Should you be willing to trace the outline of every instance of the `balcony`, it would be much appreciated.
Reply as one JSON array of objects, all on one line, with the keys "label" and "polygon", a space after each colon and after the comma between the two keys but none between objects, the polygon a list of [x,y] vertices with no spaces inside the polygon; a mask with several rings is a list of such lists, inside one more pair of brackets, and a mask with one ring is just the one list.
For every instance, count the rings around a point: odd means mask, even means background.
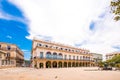
[{"label": "balcony", "polygon": [[69,61],[67,60],[74,61],[81,61],[92,62],[92,60],[88,60],[78,59],[70,59],[66,58],[62,59],[64,58],[59,58],[47,57],[48,58],[44,57],[35,57],[31,59],[39,59],[43,60],[41,59],[53,60],[64,60]]}]

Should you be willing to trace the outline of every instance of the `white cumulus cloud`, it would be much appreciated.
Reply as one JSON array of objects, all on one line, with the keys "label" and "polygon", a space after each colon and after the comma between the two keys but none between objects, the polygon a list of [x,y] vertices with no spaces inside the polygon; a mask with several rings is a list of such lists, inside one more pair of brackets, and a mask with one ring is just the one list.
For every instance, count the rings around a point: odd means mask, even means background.
[{"label": "white cumulus cloud", "polygon": [[[91,52],[101,53],[104,54],[110,52],[118,50],[112,46],[114,46],[120,44],[120,34],[119,36],[120,30],[120,22],[117,22],[113,21],[113,16],[110,12],[110,0],[8,0],[11,2],[21,9],[24,14],[25,17],[29,19],[28,32],[31,34],[28,36],[26,36],[26,38],[31,39],[33,39],[33,37],[39,37],[45,40],[47,35],[47,39],[58,42],[72,45],[79,44],[80,44],[80,47],[90,49]],[[91,31],[90,26],[91,22],[94,22],[93,28]]]}]

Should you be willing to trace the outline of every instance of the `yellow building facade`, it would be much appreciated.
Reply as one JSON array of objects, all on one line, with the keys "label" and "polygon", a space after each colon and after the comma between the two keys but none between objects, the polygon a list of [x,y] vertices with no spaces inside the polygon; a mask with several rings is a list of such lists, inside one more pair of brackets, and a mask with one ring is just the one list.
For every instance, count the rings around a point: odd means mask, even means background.
[{"label": "yellow building facade", "polygon": [[89,50],[82,49],[69,46],[63,44],[55,43],[53,42],[40,40],[34,39],[32,45],[31,60],[31,65],[32,67],[41,68],[55,68],[70,67],[84,67],[93,66],[94,64],[93,60],[92,55]]},{"label": "yellow building facade", "polygon": [[23,65],[24,61],[24,55],[22,51],[14,44],[12,44],[0,42],[0,66],[1,68],[8,67],[14,67],[18,66],[18,67]]},{"label": "yellow building facade", "polygon": [[112,59],[114,56],[120,55],[120,52],[114,52],[106,54],[106,60]]}]

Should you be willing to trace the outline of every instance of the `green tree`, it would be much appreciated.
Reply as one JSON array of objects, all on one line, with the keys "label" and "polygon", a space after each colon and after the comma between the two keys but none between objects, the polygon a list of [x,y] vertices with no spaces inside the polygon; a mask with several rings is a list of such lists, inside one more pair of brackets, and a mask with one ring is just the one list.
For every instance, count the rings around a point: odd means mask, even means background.
[{"label": "green tree", "polygon": [[112,0],[111,3],[111,7],[112,13],[116,14],[115,15],[114,20],[118,21],[119,19],[120,21],[120,0]]},{"label": "green tree", "polygon": [[114,66],[117,64],[120,64],[120,55],[117,55],[115,56],[111,59],[106,61],[109,65]]},{"label": "green tree", "polygon": [[98,66],[101,67],[105,66],[104,65],[104,62],[100,61],[102,62],[98,62]]},{"label": "green tree", "polygon": [[111,60],[111,61],[116,63],[120,63],[120,55],[118,55],[114,56]]}]

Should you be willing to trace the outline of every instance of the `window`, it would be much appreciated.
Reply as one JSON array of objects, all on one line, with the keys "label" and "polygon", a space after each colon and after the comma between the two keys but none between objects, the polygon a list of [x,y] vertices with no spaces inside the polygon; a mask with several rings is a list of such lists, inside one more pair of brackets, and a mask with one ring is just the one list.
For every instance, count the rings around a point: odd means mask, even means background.
[{"label": "window", "polygon": [[69,60],[71,60],[71,55],[69,55]]},{"label": "window", "polygon": [[81,55],[81,60],[83,60],[83,57]]},{"label": "window", "polygon": [[2,65],[4,65],[4,60],[2,60]]},{"label": "window", "polygon": [[39,46],[42,46],[42,44],[39,44]]},{"label": "window", "polygon": [[70,48],[69,51],[71,51]]},{"label": "window", "polygon": [[10,53],[8,53],[7,52],[6,57],[10,57]]},{"label": "window", "polygon": [[10,61],[10,65],[11,63],[13,66],[14,62],[15,61]]},{"label": "window", "polygon": [[74,50],[71,51],[74,52]]},{"label": "window", "polygon": [[77,55],[77,61],[79,57]]},{"label": "window", "polygon": [[60,48],[60,50],[63,50],[63,48]]},{"label": "window", "polygon": [[12,48],[9,46],[7,46],[7,50],[10,50]]},{"label": "window", "polygon": [[67,55],[64,55],[64,59],[66,60],[67,59]]},{"label": "window", "polygon": [[53,54],[53,59],[57,59],[57,53],[55,51]]},{"label": "window", "polygon": [[73,60],[75,60],[75,56],[73,56]]},{"label": "window", "polygon": [[68,50],[66,49],[65,49],[66,51]]},{"label": "window", "polygon": [[48,45],[45,45],[45,47],[48,47]]},{"label": "window", "polygon": [[90,60],[90,57],[88,57],[88,60]]},{"label": "window", "polygon": [[10,60],[9,61],[8,59],[7,64],[10,65]]},{"label": "window", "polygon": [[85,57],[83,55],[83,60],[85,60]]},{"label": "window", "polygon": [[63,59],[62,54],[63,53],[59,53],[58,57],[59,59]]},{"label": "window", "polygon": [[85,57],[85,60],[87,60],[87,57]]},{"label": "window", "polygon": [[7,65],[7,60],[5,60],[5,65]]},{"label": "window", "polygon": [[58,49],[58,47],[55,48]]},{"label": "window", "polygon": [[53,58],[52,57],[51,52],[47,52],[46,54],[46,58],[49,59]]},{"label": "window", "polygon": [[43,58],[43,52],[40,52],[40,58]]}]

